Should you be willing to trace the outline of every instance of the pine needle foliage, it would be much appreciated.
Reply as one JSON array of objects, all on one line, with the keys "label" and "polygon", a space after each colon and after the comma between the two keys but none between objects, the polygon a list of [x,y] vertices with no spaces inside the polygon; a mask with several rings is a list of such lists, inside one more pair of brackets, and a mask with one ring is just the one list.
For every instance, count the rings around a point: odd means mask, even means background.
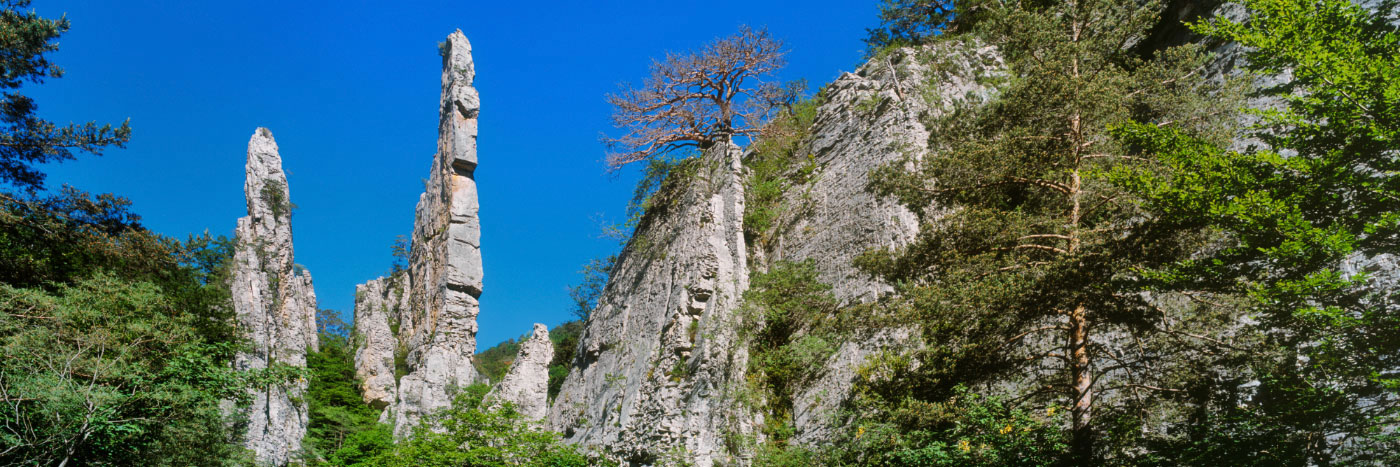
[{"label": "pine needle foliage", "polygon": [[917,356],[918,368],[899,368],[893,381],[873,386],[873,392],[891,404],[909,397],[938,403],[961,385],[987,383],[1014,373],[1030,380],[1013,391],[1018,405],[1068,409],[1073,460],[1086,463],[1103,455],[1097,439],[1114,429],[1101,420],[1132,417],[1160,392],[1169,392],[1162,371],[1141,371],[1163,357],[1157,348],[1129,352],[1119,341],[1140,342],[1161,330],[1167,319],[1161,306],[1144,293],[1138,269],[1177,261],[1201,249],[1207,236],[1155,223],[1109,175],[1121,167],[1153,167],[1111,136],[1110,127],[1125,121],[1173,128],[1210,140],[1224,140],[1231,116],[1226,89],[1195,78],[1206,58],[1197,47],[1177,47],[1143,59],[1132,48],[1157,21],[1160,3],[1077,0],[1061,2],[966,2],[959,7],[979,11],[969,32],[999,48],[1014,77],[987,106],[962,108],[947,117],[930,121],[932,154],[922,160],[908,159],[873,171],[870,190],[897,199],[919,214],[924,227],[912,245],[893,251],[873,251],[859,259],[858,265],[900,286],[901,297],[885,305],[923,324],[925,342],[937,343]]}]

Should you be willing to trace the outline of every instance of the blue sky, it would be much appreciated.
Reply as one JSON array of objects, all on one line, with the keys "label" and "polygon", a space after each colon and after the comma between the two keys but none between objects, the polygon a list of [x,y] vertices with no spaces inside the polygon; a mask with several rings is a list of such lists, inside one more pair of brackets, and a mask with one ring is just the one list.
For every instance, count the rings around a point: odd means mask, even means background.
[{"label": "blue sky", "polygon": [[485,277],[478,339],[482,348],[527,332],[534,321],[553,325],[570,319],[567,287],[576,282],[581,264],[617,250],[617,241],[599,237],[601,222],[622,219],[636,173],[606,174],[599,134],[613,130],[604,96],[623,82],[641,82],[653,57],[697,47],[742,25],[765,26],[791,50],[782,79],[806,78],[815,88],[854,68],[861,57],[863,30],[877,23],[877,1],[772,1],[372,2],[38,1],[32,6],[44,17],[67,15],[73,25],[51,58],[67,70],[66,77],[21,90],[37,100],[41,116],[57,122],[131,119],[134,132],[128,148],[47,167],[50,189],[67,183],[92,192],[112,192],[129,198],[149,229],[180,238],[203,231],[231,235],[236,219],[246,213],[242,190],[246,144],[256,126],[270,127],[280,147],[296,209],[293,222],[296,260],[312,272],[321,306],[350,314],[355,285],[387,272],[394,238],[411,233],[413,210],[435,149],[440,70],[436,44],[459,27],[473,44],[481,101],[478,179]]}]

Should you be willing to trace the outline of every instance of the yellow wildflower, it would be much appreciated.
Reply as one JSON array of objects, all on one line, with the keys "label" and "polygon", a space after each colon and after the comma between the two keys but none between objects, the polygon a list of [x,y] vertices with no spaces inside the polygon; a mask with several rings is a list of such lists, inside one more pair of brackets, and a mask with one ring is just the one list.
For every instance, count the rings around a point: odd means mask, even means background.
[{"label": "yellow wildflower", "polygon": [[858,426],[857,434],[856,438],[858,439],[862,436],[865,431],[864,427],[860,426],[859,428]]},{"label": "yellow wildflower", "polygon": [[1004,435],[1014,430],[1014,427],[1009,424],[1000,430],[1000,434]]},{"label": "yellow wildflower", "polygon": [[1046,415],[1048,416],[1052,416],[1055,412],[1055,407],[1051,406],[1047,408]]},{"label": "yellow wildflower", "polygon": [[966,440],[960,440],[959,443],[958,447],[965,452],[969,452],[971,450],[970,443]]}]

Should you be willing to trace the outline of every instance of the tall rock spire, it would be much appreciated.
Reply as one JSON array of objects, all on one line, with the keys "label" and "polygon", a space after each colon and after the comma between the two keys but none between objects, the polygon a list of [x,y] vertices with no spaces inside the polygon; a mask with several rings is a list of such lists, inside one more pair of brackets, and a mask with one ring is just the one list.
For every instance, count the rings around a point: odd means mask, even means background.
[{"label": "tall rock spire", "polygon": [[479,99],[472,85],[474,71],[470,44],[459,30],[449,35],[440,47],[443,61],[438,150],[434,158],[426,189],[418,201],[412,245],[410,250],[408,308],[399,312],[399,340],[406,350],[405,361],[407,373],[399,379],[397,401],[394,407],[395,434],[401,436],[407,434],[423,414],[450,405],[449,388],[467,386],[477,379],[471,359],[476,347],[478,299],[482,292],[483,272],[480,251],[480,226],[474,170],[477,164],[476,146]]},{"label": "tall rock spire", "polygon": [[[251,341],[250,349],[235,356],[235,366],[241,370],[261,370],[285,367],[305,367],[307,350],[318,348],[315,319],[317,305],[310,275],[293,262],[290,195],[277,146],[270,131],[259,127],[248,143],[245,188],[248,216],[239,219],[237,226],[233,276],[231,287],[233,303],[240,331]],[[305,400],[306,380],[299,379],[270,382],[267,386],[250,389],[251,405],[242,409],[246,421],[244,442],[262,465],[286,465],[300,448],[306,430],[308,415]]]}]

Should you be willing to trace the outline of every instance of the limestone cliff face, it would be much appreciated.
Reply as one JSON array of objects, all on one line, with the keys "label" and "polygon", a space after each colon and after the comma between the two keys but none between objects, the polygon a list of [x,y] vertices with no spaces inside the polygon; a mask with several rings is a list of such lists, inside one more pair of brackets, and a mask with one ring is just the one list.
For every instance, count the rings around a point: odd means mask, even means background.
[{"label": "limestone cliff face", "polygon": [[[602,447],[630,465],[650,465],[680,458],[702,466],[748,464],[748,456],[735,441],[753,437],[761,418],[742,402],[748,347],[738,339],[738,312],[752,266],[761,268],[773,261],[815,261],[821,281],[834,285],[834,293],[846,304],[871,300],[892,289],[854,268],[851,261],[869,248],[901,246],[911,240],[919,229],[915,215],[893,201],[866,193],[867,172],[882,165],[927,153],[928,132],[920,119],[941,115],[962,99],[987,100],[992,90],[977,79],[1002,73],[1002,64],[993,48],[967,43],[949,43],[896,52],[844,75],[826,88],[826,99],[804,144],[819,166],[806,185],[791,188],[775,240],[767,251],[758,251],[742,237],[744,168],[736,164],[737,148],[706,153],[684,196],[660,212],[650,214],[619,258],[609,282],[580,339],[576,360],[550,412],[551,427],[575,442]],[[848,342],[829,360],[816,381],[795,395],[798,442],[819,443],[834,422],[829,415],[848,397],[856,369],[870,354],[895,346],[911,345],[912,329],[872,329]]]},{"label": "limestone cliff face", "polygon": [[726,435],[749,435],[755,422],[742,408],[737,392],[742,387],[748,354],[737,338],[739,297],[748,286],[747,252],[741,224],[745,201],[737,146],[711,148],[698,161],[698,169],[674,204],[645,220],[618,259],[599,302],[585,326],[572,368],[549,412],[549,425],[573,442],[599,447],[631,465],[655,465],[678,457],[706,467],[719,462],[732,463],[735,454],[725,444]]},{"label": "limestone cliff face", "polygon": [[487,395],[485,401],[508,402],[514,404],[519,412],[529,419],[543,421],[547,415],[548,405],[548,394],[549,366],[554,356],[554,347],[545,325],[536,323],[531,336],[522,343],[515,359],[501,381]]},{"label": "limestone cliff face", "polygon": [[[786,201],[792,208],[784,213],[772,250],[764,255],[773,260],[815,262],[820,282],[832,285],[835,297],[846,304],[870,301],[893,289],[853,265],[855,257],[873,248],[887,249],[907,245],[919,231],[916,216],[892,198],[880,198],[866,191],[869,171],[908,157],[918,160],[928,153],[929,132],[923,122],[947,114],[961,101],[987,101],[994,91],[989,83],[1006,72],[995,48],[971,42],[945,42],[917,48],[899,49],[838,78],[826,88],[826,102],[818,111],[806,150],[820,166],[807,184],[790,189]],[[882,350],[917,344],[909,339],[918,334],[911,328],[866,329],[841,346],[811,383],[794,394],[794,426],[798,443],[819,444],[836,422],[830,418],[849,395],[857,367],[869,356]]]},{"label": "limestone cliff face", "polygon": [[[316,301],[310,275],[293,262],[290,197],[277,146],[270,131],[259,127],[249,142],[247,155],[245,193],[249,215],[238,220],[231,291],[239,329],[252,343],[251,350],[236,355],[235,364],[239,370],[255,370],[278,366],[305,367],[307,350],[316,350],[318,343],[315,323]],[[300,379],[249,390],[253,402],[241,412],[246,416],[245,443],[260,464],[285,465],[299,449],[306,430],[308,415],[304,399],[307,381]]]},{"label": "limestone cliff face", "polygon": [[357,350],[357,369],[365,382],[366,398],[370,403],[389,407],[385,419],[394,423],[396,437],[407,435],[423,415],[451,404],[451,388],[464,387],[479,380],[472,364],[483,275],[480,251],[480,227],[475,179],[478,96],[472,85],[474,74],[470,43],[460,31],[455,32],[440,46],[443,61],[439,140],[425,189],[418,202],[408,268],[404,277],[381,279],[360,286],[366,297],[356,302],[357,334],[364,337]]}]

